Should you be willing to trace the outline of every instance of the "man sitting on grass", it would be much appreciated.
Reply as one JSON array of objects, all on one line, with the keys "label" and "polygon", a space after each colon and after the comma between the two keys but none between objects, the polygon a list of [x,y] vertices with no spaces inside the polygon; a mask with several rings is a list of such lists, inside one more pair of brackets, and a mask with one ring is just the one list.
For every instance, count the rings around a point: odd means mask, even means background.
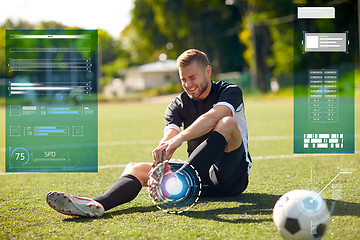
[{"label": "man sitting on grass", "polygon": [[165,113],[165,123],[164,136],[157,147],[152,151],[153,163],[128,163],[120,179],[116,182],[102,195],[92,199],[88,198],[82,198],[59,192],[48,192],[47,201],[52,208],[61,213],[74,216],[95,217],[102,216],[105,211],[132,200],[137,196],[143,186],[147,186],[150,172],[153,166],[159,163],[164,159],[170,159],[176,150],[186,141],[188,146],[187,150],[189,157],[184,164],[191,164],[199,173],[203,186],[202,196],[233,196],[242,193],[248,185],[248,171],[252,165],[247,144],[247,126],[244,111],[242,92],[238,86],[221,81],[216,83],[210,80],[212,69],[206,54],[196,49],[190,49],[181,54],[177,60],[181,82],[184,91],[169,104]]}]

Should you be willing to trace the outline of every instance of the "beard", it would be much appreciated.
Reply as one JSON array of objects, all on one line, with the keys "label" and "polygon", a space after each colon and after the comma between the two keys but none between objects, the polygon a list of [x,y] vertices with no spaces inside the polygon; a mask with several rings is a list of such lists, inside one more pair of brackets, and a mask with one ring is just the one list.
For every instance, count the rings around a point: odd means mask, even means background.
[{"label": "beard", "polygon": [[204,79],[201,84],[197,85],[197,89],[195,90],[198,90],[194,93],[193,94],[191,93],[185,88],[184,89],[187,94],[191,99],[195,99],[195,100],[199,98],[207,89],[209,86],[209,82]]}]

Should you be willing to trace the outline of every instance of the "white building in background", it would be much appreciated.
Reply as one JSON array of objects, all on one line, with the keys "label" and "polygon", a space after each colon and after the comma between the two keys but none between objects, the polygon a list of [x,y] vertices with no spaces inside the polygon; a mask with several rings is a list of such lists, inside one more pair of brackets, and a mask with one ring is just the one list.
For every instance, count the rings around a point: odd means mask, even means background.
[{"label": "white building in background", "polygon": [[103,91],[103,93],[106,98],[110,98],[115,96],[120,97],[121,97],[125,96],[126,92],[125,85],[124,87],[124,83],[121,79],[117,78],[115,80],[114,78],[111,82],[104,86]]},{"label": "white building in background", "polygon": [[176,60],[168,59],[164,61],[159,61],[131,68],[126,73],[124,82],[125,88],[134,91],[152,89],[150,88],[158,87],[169,84],[177,83],[179,81],[179,77]]}]

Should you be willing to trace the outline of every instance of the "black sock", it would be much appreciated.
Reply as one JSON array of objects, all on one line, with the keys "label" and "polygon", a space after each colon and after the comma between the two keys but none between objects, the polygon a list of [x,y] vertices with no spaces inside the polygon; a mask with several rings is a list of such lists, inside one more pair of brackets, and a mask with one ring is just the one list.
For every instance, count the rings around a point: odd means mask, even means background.
[{"label": "black sock", "polygon": [[129,202],[135,198],[138,194],[140,191],[142,187],[142,185],[138,179],[132,175],[128,174],[124,175],[116,182],[102,195],[95,198],[93,199],[96,201],[102,204],[105,210],[105,211],[124,203]]},{"label": "black sock", "polygon": [[198,172],[202,181],[205,185],[210,182],[209,173],[209,169],[216,161],[220,160],[224,153],[227,143],[225,137],[217,131],[213,131],[206,140],[199,145],[191,154],[186,162],[187,163],[192,165]]}]

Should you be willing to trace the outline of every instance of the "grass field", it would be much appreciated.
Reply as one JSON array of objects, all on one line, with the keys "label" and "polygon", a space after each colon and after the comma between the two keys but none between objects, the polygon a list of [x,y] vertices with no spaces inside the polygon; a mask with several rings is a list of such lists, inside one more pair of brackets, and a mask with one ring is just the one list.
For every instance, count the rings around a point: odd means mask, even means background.
[{"label": "grass field", "polygon": [[[280,239],[272,221],[272,210],[275,203],[281,195],[291,190],[299,188],[321,190],[343,169],[356,169],[352,174],[340,175],[333,183],[341,185],[341,197],[335,202],[335,210],[331,218],[330,226],[324,239],[360,239],[360,153],[360,121],[356,118],[356,155],[293,155],[292,134],[293,124],[292,109],[293,103],[291,98],[276,99],[270,98],[250,98],[245,100],[245,107],[249,131],[249,148],[253,158],[253,166],[250,172],[250,184],[243,194],[236,197],[222,199],[218,198],[209,198],[203,199],[186,213],[179,215],[168,214],[156,208],[148,197],[147,189],[143,189],[134,201],[112,209],[102,218],[96,219],[74,218],[59,214],[49,208],[45,200],[45,194],[52,190],[63,191],[75,195],[93,197],[101,194],[119,178],[125,164],[131,162],[151,161],[151,151],[157,144],[162,135],[163,127],[163,113],[167,104],[163,103],[151,104],[128,103],[124,104],[99,104],[99,173],[50,173],[0,174],[0,239],[160,239]],[[0,137],[0,172],[4,172],[4,134],[2,129]],[[332,200],[331,184],[322,194],[330,206]],[[186,159],[185,144],[175,153],[174,158]],[[4,126],[4,109],[0,108],[0,126]],[[360,114],[360,105],[357,101],[356,116]]]}]

